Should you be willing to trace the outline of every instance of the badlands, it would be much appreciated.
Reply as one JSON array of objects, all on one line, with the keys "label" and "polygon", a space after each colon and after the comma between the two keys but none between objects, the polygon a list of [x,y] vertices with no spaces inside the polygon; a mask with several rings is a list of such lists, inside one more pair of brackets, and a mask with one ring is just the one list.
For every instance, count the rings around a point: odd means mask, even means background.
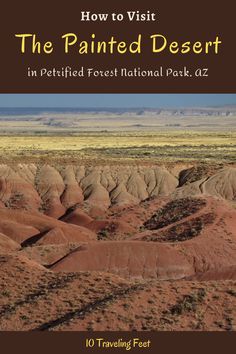
[{"label": "badlands", "polygon": [[189,163],[144,163],[140,162],[124,163],[120,160],[112,163],[102,163],[98,161],[89,163],[59,163],[53,162],[1,163],[0,168],[0,331],[39,331],[148,330],[231,331],[236,329],[236,167],[234,163],[219,164]]},{"label": "badlands", "polygon": [[0,331],[98,331],[102,330],[145,331],[236,331],[236,133],[235,128],[236,106],[211,107],[180,109],[77,109],[0,108]]}]

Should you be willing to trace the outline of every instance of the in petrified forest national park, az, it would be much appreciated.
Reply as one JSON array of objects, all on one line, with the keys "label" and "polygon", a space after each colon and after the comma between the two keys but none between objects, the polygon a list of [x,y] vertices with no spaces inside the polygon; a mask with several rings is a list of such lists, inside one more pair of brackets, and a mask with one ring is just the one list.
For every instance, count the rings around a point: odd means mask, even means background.
[{"label": "in petrified forest national park, az", "polygon": [[28,331],[36,330],[47,331],[145,330],[164,331],[232,331],[236,328],[236,106],[232,105],[211,107],[140,109],[135,108],[99,109],[26,109],[0,108],[0,321],[0,331]]}]

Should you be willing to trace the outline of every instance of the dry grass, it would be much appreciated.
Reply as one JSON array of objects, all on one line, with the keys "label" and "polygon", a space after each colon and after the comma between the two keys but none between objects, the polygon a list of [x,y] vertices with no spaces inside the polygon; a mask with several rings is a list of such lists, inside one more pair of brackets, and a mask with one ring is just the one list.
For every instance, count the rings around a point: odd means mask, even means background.
[{"label": "dry grass", "polygon": [[64,157],[69,158],[94,158],[137,159],[155,159],[171,161],[181,160],[188,161],[196,160],[200,161],[235,162],[236,150],[236,133],[232,132],[228,132],[219,133],[213,132],[209,133],[195,132],[141,132],[138,131],[134,132],[113,132],[85,133],[75,136],[0,136],[0,158],[3,159],[9,157],[31,157],[40,158],[48,155],[55,159]]}]

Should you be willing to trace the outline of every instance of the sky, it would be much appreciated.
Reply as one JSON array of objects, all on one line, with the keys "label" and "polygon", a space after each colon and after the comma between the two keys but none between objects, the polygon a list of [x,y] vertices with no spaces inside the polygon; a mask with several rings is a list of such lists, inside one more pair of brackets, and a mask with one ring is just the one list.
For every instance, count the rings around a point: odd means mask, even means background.
[{"label": "sky", "polygon": [[137,107],[156,108],[163,108],[167,107],[171,108],[205,106],[236,105],[236,94],[0,94],[0,107],[72,107],[76,107],[81,108],[92,107],[102,108],[100,107],[113,108],[133,108]]}]

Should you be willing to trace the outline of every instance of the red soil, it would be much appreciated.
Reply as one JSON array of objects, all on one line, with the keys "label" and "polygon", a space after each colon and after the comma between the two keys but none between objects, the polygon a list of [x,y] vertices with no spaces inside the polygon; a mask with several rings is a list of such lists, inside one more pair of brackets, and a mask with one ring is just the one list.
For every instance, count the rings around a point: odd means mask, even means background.
[{"label": "red soil", "polygon": [[236,211],[235,207],[236,185],[236,169],[231,167],[205,169],[196,167],[181,171],[184,166],[170,169],[156,166],[53,166],[30,165],[0,166],[0,330],[116,330],[235,330],[236,269]]}]

